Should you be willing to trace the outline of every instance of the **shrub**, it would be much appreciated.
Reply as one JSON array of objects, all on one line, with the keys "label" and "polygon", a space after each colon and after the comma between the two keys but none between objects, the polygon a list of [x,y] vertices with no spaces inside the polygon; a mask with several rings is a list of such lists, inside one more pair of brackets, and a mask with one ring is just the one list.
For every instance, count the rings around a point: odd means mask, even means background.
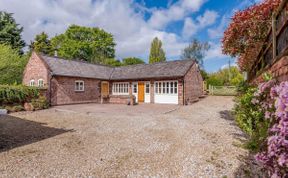
[{"label": "shrub", "polygon": [[24,111],[24,107],[20,105],[15,105],[17,106],[13,106],[12,108],[14,112]]},{"label": "shrub", "polygon": [[[288,81],[282,83],[274,87],[270,91],[270,100],[267,101],[268,106],[265,115],[267,119],[271,120],[273,126],[269,130],[269,136],[266,141],[267,147],[261,152],[256,155],[256,160],[263,164],[268,171],[271,177],[279,178],[282,177],[288,177]],[[271,108],[276,110],[273,112],[271,112]]]},{"label": "shrub", "polygon": [[49,108],[49,104],[46,98],[47,97],[41,96],[40,97],[36,99],[32,99],[32,103],[31,103],[35,110],[38,110],[45,109]]},{"label": "shrub", "polygon": [[[236,103],[234,109],[235,118],[238,125],[249,137],[249,140],[246,145],[247,148],[253,151],[257,151],[263,146],[262,144],[266,138],[269,125],[269,121],[264,118],[265,113],[262,111],[260,102],[256,102],[255,95],[254,95],[257,90],[257,89],[252,87],[247,89],[246,93],[242,94],[237,97],[236,98]],[[264,96],[259,96],[262,97]]]},{"label": "shrub", "polygon": [[38,98],[39,96],[39,92],[37,88],[33,87],[29,87],[21,85],[17,85],[13,86],[9,85],[0,85],[0,103],[1,105],[18,104],[22,104],[25,102],[29,102],[34,98]]},{"label": "shrub", "polygon": [[[237,103],[235,107],[236,120],[238,124],[250,137],[248,144],[247,143],[248,148],[254,151],[259,151],[255,158],[261,164],[265,167],[271,177],[279,178],[288,176],[288,82],[283,82],[279,85],[276,85],[276,81],[271,80],[262,84],[257,88],[250,88],[243,94],[238,96]],[[268,80],[272,78],[265,76]]]}]

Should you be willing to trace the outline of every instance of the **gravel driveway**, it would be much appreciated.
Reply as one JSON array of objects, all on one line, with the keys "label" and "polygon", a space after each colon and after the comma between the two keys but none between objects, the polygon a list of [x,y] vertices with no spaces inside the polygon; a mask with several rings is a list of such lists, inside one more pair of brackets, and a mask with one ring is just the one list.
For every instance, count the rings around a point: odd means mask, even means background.
[{"label": "gravel driveway", "polygon": [[[154,112],[135,114],[141,111],[141,105],[127,108],[127,115],[124,110],[119,114],[113,110],[109,113],[97,112],[97,109],[92,112],[67,111],[62,108],[57,108],[29,113],[16,113],[11,116],[0,116],[0,134],[1,138],[0,157],[0,177],[7,177],[124,177],[235,177],[241,165],[239,158],[248,155],[247,151],[238,146],[242,137],[242,133],[235,125],[228,112],[233,106],[232,97],[214,97],[206,98],[190,106],[176,107],[164,107],[163,111],[172,111],[170,112]],[[135,113],[130,115],[134,109]]]}]

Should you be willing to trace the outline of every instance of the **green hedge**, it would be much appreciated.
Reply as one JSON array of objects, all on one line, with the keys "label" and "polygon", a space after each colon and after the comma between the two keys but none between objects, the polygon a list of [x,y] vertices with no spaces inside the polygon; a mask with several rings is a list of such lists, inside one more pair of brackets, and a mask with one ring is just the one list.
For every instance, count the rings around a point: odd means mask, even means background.
[{"label": "green hedge", "polygon": [[13,104],[22,104],[25,102],[31,102],[32,99],[37,99],[39,96],[39,91],[38,89],[34,87],[30,87],[21,85],[0,85],[0,105]]}]

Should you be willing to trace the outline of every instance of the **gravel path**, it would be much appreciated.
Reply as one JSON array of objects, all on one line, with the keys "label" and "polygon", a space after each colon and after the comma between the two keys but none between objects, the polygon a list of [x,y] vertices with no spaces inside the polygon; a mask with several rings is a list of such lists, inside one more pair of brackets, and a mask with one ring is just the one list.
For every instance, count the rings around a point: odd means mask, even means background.
[{"label": "gravel path", "polygon": [[242,133],[235,125],[229,113],[233,105],[232,97],[208,97],[192,105],[181,107],[173,112],[148,115],[142,114],[138,116],[113,113],[108,114],[84,113],[60,111],[54,108],[47,110],[30,113],[17,113],[6,117],[0,116],[0,134],[1,138],[0,157],[0,177],[7,177],[124,177],[235,177],[241,166],[240,158],[248,155],[247,151],[239,147],[239,139],[243,139]]}]

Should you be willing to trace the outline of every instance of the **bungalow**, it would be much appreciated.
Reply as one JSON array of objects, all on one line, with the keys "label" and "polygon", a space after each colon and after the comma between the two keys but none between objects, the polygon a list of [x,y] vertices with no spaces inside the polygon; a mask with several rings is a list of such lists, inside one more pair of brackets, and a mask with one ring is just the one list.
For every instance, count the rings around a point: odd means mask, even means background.
[{"label": "bungalow", "polygon": [[72,60],[67,60],[56,57],[50,57],[33,52],[24,71],[23,80],[23,85],[36,86],[45,89],[47,97],[52,105],[60,105],[95,102],[98,103],[115,103],[128,104],[134,101],[138,103],[152,103],[175,104],[183,105],[192,103],[197,100],[202,96],[203,86],[203,81],[197,64],[192,60],[182,60],[156,63],[152,64],[142,64],[119,67],[113,67]]}]

